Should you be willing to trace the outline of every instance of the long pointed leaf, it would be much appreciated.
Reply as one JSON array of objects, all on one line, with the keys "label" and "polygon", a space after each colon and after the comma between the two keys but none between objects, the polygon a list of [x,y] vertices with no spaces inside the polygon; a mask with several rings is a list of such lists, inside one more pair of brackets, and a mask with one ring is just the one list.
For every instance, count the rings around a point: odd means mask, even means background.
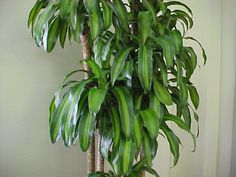
[{"label": "long pointed leaf", "polygon": [[115,87],[114,89],[113,87],[113,92],[117,99],[119,104],[119,109],[122,126],[122,128],[126,137],[127,138],[129,139],[131,137],[133,129],[133,122],[134,116],[133,103],[131,95],[128,89],[124,87]]}]

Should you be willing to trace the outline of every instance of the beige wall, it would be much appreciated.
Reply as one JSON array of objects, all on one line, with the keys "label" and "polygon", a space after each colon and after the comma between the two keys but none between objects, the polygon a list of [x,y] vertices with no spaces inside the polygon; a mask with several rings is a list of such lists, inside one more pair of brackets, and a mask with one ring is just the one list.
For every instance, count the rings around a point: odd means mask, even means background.
[{"label": "beige wall", "polygon": [[65,50],[57,50],[51,54],[47,54],[41,49],[36,47],[26,26],[27,15],[31,7],[35,1],[33,0],[15,1],[11,0],[1,0],[0,3],[0,89],[0,133],[1,137],[0,144],[0,177],[80,177],[85,176],[86,168],[86,158],[81,152],[77,146],[67,150],[61,143],[54,145],[50,144],[48,129],[48,107],[51,97],[66,73],[80,66],[79,59],[81,55],[76,44],[71,47],[67,46]]},{"label": "beige wall", "polygon": [[[70,149],[65,149],[62,144],[51,145],[48,132],[48,105],[54,91],[66,73],[80,66],[79,59],[81,55],[77,45],[67,46],[64,51],[59,48],[50,54],[46,54],[43,50],[35,47],[29,31],[26,27],[27,15],[35,0],[15,1],[0,0],[0,20],[1,24],[0,31],[0,131],[1,138],[0,149],[0,177],[80,177],[85,176],[86,168],[85,155],[81,153],[77,146]],[[235,23],[236,13],[235,9],[236,5],[235,0],[195,0],[189,1],[185,0],[192,8],[194,13],[195,27],[190,33],[200,40],[205,47],[209,58],[207,66],[196,72],[194,79],[201,95],[201,105],[199,112],[201,119],[201,131],[196,152],[192,153],[192,145],[191,138],[187,136],[181,131],[177,131],[183,142],[179,164],[175,168],[171,168],[172,160],[166,141],[160,138],[160,144],[158,156],[153,166],[159,171],[161,177],[235,177],[236,153],[236,141],[232,134],[232,128],[234,116],[235,64],[235,55],[236,27]]]}]

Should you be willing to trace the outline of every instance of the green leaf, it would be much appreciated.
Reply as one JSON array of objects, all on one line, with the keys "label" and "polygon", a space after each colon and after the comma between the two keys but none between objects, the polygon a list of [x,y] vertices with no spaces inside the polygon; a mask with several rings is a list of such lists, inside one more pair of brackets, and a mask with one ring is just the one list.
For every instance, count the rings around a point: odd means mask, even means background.
[{"label": "green leaf", "polygon": [[184,106],[186,107],[182,108],[182,111],[181,109],[183,116],[184,120],[189,129],[191,129],[191,116],[190,111],[188,107],[189,106]]},{"label": "green leaf", "polygon": [[60,17],[58,16],[52,23],[49,28],[48,36],[47,37],[47,49],[46,47],[47,52],[51,52],[55,46],[57,40],[60,33],[60,29],[61,21]]},{"label": "green leaf", "polygon": [[[65,98],[62,102],[57,108],[54,113],[53,117],[51,118],[50,129],[50,134],[51,142],[54,143],[60,138],[60,134],[62,117],[66,115],[62,115],[67,113],[67,108],[69,103],[68,94],[67,95],[66,100]],[[53,107],[52,109],[54,109]]]},{"label": "green leaf", "polygon": [[125,77],[130,80],[132,80],[133,73],[134,69],[133,62],[132,60],[130,61],[125,62],[123,70],[123,72],[122,72],[124,77]]},{"label": "green leaf", "polygon": [[108,160],[109,150],[110,152],[110,147],[112,143],[113,139],[113,129],[111,127],[110,121],[111,120],[107,119],[106,115],[104,116],[103,114],[102,121],[100,123],[101,141],[98,143],[100,143],[101,149],[102,150],[100,150],[103,157],[104,158],[107,160]]},{"label": "green leaf", "polygon": [[96,39],[96,38],[100,33],[102,28],[102,24],[101,13],[100,9],[98,10],[94,9],[96,10],[93,10],[90,14],[89,22],[90,26],[90,30],[92,38],[92,39]]},{"label": "green leaf", "polygon": [[65,108],[63,108],[64,111],[59,115],[57,116],[61,116],[62,122],[62,132],[61,130],[62,137],[66,146],[69,146],[71,143],[72,139],[71,134],[71,130],[73,133],[75,127],[73,124],[77,119],[78,103],[85,86],[88,82],[84,81],[79,82],[79,83],[72,87],[68,95],[69,96],[64,99],[68,99],[68,103]]},{"label": "green leaf", "polygon": [[170,32],[170,35],[175,47],[175,49],[178,53],[182,50],[183,46],[183,41],[181,33],[177,30],[174,30]]},{"label": "green leaf", "polygon": [[157,17],[157,13],[154,6],[153,5],[149,0],[144,0],[142,1],[144,5],[150,12],[153,19],[152,18],[152,22],[155,24],[153,25],[156,25]]},{"label": "green leaf", "polygon": [[31,10],[28,18],[28,28],[32,23],[32,28],[34,25],[34,23],[40,11],[46,4],[45,2],[41,0],[37,0],[37,1]]},{"label": "green leaf", "polygon": [[126,137],[127,138],[129,139],[131,137],[133,129],[133,125],[134,113],[132,97],[128,89],[124,87],[114,87],[113,90],[113,92],[115,96],[118,101],[119,105],[119,109],[122,126],[122,128]]},{"label": "green leaf", "polygon": [[109,177],[109,174],[108,173],[100,172],[95,172],[94,173],[90,173],[90,174],[86,176],[88,177]]},{"label": "green leaf", "polygon": [[160,101],[161,102],[165,104],[166,105],[170,105],[174,104],[172,102],[171,96],[168,90],[165,86],[160,83],[160,81],[155,78],[154,78],[153,82],[154,86],[154,90],[155,94]]},{"label": "green leaf", "polygon": [[149,137],[149,133],[148,133],[144,131],[143,136],[143,144],[144,156],[148,167],[152,167],[152,160],[154,157],[156,153],[157,149],[157,145],[156,141],[154,141]]},{"label": "green leaf", "polygon": [[198,110],[199,104],[199,95],[196,88],[193,86],[189,86],[188,88],[191,100],[196,110],[197,108]]},{"label": "green leaf", "polygon": [[187,105],[188,101],[188,86],[184,81],[180,83],[180,96],[181,104],[183,105]]},{"label": "green leaf", "polygon": [[121,162],[122,168],[122,170],[123,174],[127,174],[129,172],[132,167],[134,160],[135,156],[134,143],[132,139],[127,140],[125,139],[121,139],[119,151],[120,158],[119,158]]},{"label": "green leaf", "polygon": [[95,62],[101,67],[102,67],[102,61],[101,57],[102,53],[102,48],[104,47],[104,43],[102,39],[103,38],[97,37],[95,41],[94,42],[93,48],[94,58]]},{"label": "green leaf", "polygon": [[68,0],[70,1],[66,0],[60,0],[60,14],[62,18],[66,18],[68,15],[72,7],[73,8],[75,5],[75,0]]},{"label": "green leaf", "polygon": [[162,121],[163,117],[164,111],[163,107],[161,103],[158,99],[156,95],[154,93],[150,93],[149,100],[150,98],[150,102],[149,107],[152,108],[153,112],[154,110],[159,120]]},{"label": "green leaf", "polygon": [[64,48],[64,46],[66,38],[68,27],[68,22],[66,21],[64,21],[61,28],[60,39],[60,43],[62,48]]},{"label": "green leaf", "polygon": [[197,65],[197,56],[195,52],[192,47],[185,47],[184,50],[186,50],[191,56],[191,62],[192,70],[194,71]]},{"label": "green leaf", "polygon": [[180,128],[189,132],[190,131],[188,126],[186,124],[181,118],[171,114],[164,114],[163,118],[166,122],[167,121],[175,122]]},{"label": "green leaf", "polygon": [[200,47],[202,50],[202,55],[204,59],[204,66],[206,64],[207,58],[205,50],[202,46],[200,42],[194,38],[192,37],[185,37],[185,39],[192,40],[196,42]]},{"label": "green leaf", "polygon": [[182,17],[188,20],[189,24],[188,28],[192,28],[193,26],[193,22],[192,17],[189,16],[185,11],[179,10],[175,10],[171,12],[176,14],[177,14],[177,15]]},{"label": "green leaf", "polygon": [[128,33],[129,33],[130,29],[129,31],[128,15],[128,13],[126,8],[123,2],[121,1],[123,0],[117,0],[112,3],[110,1],[106,2],[110,5],[114,12],[117,17],[118,20],[120,25],[125,32]]},{"label": "green leaf", "polygon": [[147,38],[150,34],[152,25],[152,18],[150,18],[151,14],[151,12],[149,11],[142,11],[144,12],[139,12],[138,17],[138,28],[142,43],[143,44],[145,43]]},{"label": "green leaf", "polygon": [[173,155],[174,159],[174,167],[177,163],[179,158],[179,142],[178,138],[170,128],[166,125],[162,124],[161,128],[163,131],[165,135],[166,136],[169,143],[170,149]]},{"label": "green leaf", "polygon": [[91,88],[89,92],[88,98],[89,108],[90,112],[94,113],[98,113],[100,110],[101,106],[104,101],[106,95],[107,89],[105,88],[101,89],[97,88]]},{"label": "green leaf", "polygon": [[120,73],[121,73],[124,66],[125,61],[128,55],[131,50],[131,48],[125,48],[118,52],[114,59],[114,61],[112,65],[111,72],[111,82],[113,86],[114,84]]},{"label": "green leaf", "polygon": [[108,112],[110,118],[112,122],[113,130],[113,136],[114,142],[114,146],[117,146],[119,142],[120,138],[121,130],[120,126],[121,127],[120,119],[119,114],[116,108],[114,107],[113,107],[109,109]]},{"label": "green leaf", "polygon": [[167,84],[168,77],[167,70],[166,66],[162,58],[160,57],[162,56],[158,56],[157,61],[158,65],[160,68],[160,72],[162,81],[164,85],[168,85]]},{"label": "green leaf", "polygon": [[143,88],[145,92],[149,91],[151,87],[153,74],[153,58],[152,48],[144,45],[140,47],[138,55],[138,73],[139,79]]},{"label": "green leaf", "polygon": [[139,148],[142,142],[143,135],[142,134],[143,130],[142,129],[141,123],[138,116],[136,114],[134,117],[134,136],[136,143],[137,148]]},{"label": "green leaf", "polygon": [[94,60],[89,59],[89,60],[84,61],[86,62],[88,66],[94,74],[96,77],[97,78],[99,79],[99,82],[103,87],[106,83],[106,78],[104,72]]},{"label": "green leaf", "polygon": [[115,35],[113,35],[113,36],[109,38],[109,39],[103,47],[102,49],[102,53],[101,57],[103,61],[107,61],[108,59],[109,53],[111,48],[112,40],[113,40]]},{"label": "green leaf", "polygon": [[140,111],[140,112],[144,125],[147,129],[152,139],[156,139],[158,135],[159,131],[159,127],[160,125],[158,117],[153,109],[149,108],[143,111]]},{"label": "green leaf", "polygon": [[156,38],[152,38],[155,42],[156,44],[160,45],[163,50],[163,54],[166,61],[167,69],[171,68],[172,66],[173,68],[173,64],[175,52],[175,48],[170,39],[169,36],[165,35],[161,35],[163,36],[160,36]]},{"label": "green leaf", "polygon": [[153,169],[149,167],[144,167],[143,169],[147,172],[156,177],[159,177],[158,173]]},{"label": "green leaf", "polygon": [[177,5],[182,6],[187,9],[187,10],[192,16],[192,10],[185,4],[181,2],[177,1],[170,1],[165,3],[167,7],[168,6],[174,6],[172,5],[176,6]]},{"label": "green leaf", "polygon": [[[43,42],[43,39],[44,35],[48,33],[48,30],[47,30],[50,19],[52,18],[57,10],[58,1],[51,1],[48,5],[44,12],[38,16],[37,22],[35,24],[33,28],[33,36],[35,41],[37,45],[38,46],[42,46]],[[45,43],[44,45],[46,45]]]},{"label": "green leaf", "polygon": [[81,117],[79,124],[79,138],[80,146],[83,152],[87,151],[91,143],[92,138],[94,129],[95,127],[95,119],[94,115],[87,110],[86,113],[85,111]]},{"label": "green leaf", "polygon": [[103,13],[103,17],[104,23],[103,30],[105,30],[109,29],[112,23],[112,14],[113,12],[111,8],[107,3],[107,1],[103,0],[101,0],[102,4]]}]

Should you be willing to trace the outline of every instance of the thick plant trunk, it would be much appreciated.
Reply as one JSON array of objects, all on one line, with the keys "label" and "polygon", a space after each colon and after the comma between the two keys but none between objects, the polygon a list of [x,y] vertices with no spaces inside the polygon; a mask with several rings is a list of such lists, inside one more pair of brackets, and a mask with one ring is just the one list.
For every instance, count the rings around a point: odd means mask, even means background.
[{"label": "thick plant trunk", "polygon": [[[88,174],[94,172],[95,172],[95,136],[93,135],[91,144],[87,152],[87,172]],[[84,34],[81,37],[82,53],[84,61],[85,60],[89,58],[90,58],[91,54],[89,42],[89,34],[88,30],[85,30]],[[84,65],[84,70],[87,71],[88,71],[88,67],[85,62]],[[84,73],[84,79],[87,79],[88,77],[88,73]]]},{"label": "thick plant trunk", "polygon": [[96,133],[97,137],[96,139],[97,141],[97,157],[96,155],[97,159],[96,166],[96,171],[103,172],[104,172],[104,159],[101,153],[101,136],[99,132],[99,130],[97,130],[97,135]]}]

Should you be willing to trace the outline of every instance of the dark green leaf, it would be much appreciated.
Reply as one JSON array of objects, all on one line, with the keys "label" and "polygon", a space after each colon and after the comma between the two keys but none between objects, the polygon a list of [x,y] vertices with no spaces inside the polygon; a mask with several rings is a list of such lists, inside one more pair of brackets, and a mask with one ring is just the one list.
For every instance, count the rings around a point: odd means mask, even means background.
[{"label": "dark green leaf", "polygon": [[57,40],[60,33],[60,29],[61,21],[60,17],[58,16],[52,23],[49,28],[49,30],[47,38],[47,52],[51,52],[55,46]]},{"label": "dark green leaf", "polygon": [[95,118],[92,113],[90,113],[87,109],[86,113],[85,111],[81,117],[79,124],[79,140],[81,149],[85,152],[89,147],[91,143],[92,138],[94,129],[95,127]]},{"label": "dark green leaf", "polygon": [[103,0],[101,0],[102,4],[103,14],[104,23],[103,30],[105,30],[109,29],[112,23],[112,14],[113,12],[111,8],[107,3],[107,1]]},{"label": "dark green leaf", "polygon": [[64,48],[64,46],[66,38],[68,27],[68,22],[66,21],[65,20],[62,24],[60,36],[60,43],[62,48]]},{"label": "dark green leaf", "polygon": [[199,105],[199,95],[196,88],[193,86],[189,86],[188,88],[190,96],[190,97],[195,108],[196,109],[198,109]]},{"label": "dark green leaf", "polygon": [[114,59],[114,61],[112,65],[111,72],[111,82],[113,86],[114,84],[120,73],[121,73],[124,66],[125,61],[128,55],[131,50],[131,48],[126,48],[124,49],[123,49],[119,52],[117,54]]},{"label": "dark green leaf", "polygon": [[112,119],[113,132],[114,146],[117,146],[119,142],[120,138],[121,130],[120,126],[121,127],[120,119],[119,114],[116,108],[114,107],[113,107],[108,110],[108,111],[111,121]]},{"label": "dark green leaf", "polygon": [[174,165],[176,165],[178,161],[179,157],[179,142],[178,138],[174,133],[168,126],[163,124],[161,127],[161,128],[163,131],[165,135],[166,136],[170,146],[170,149],[174,157]]},{"label": "dark green leaf", "polygon": [[166,121],[171,121],[176,123],[180,128],[189,132],[189,128],[185,122],[184,121],[183,122],[181,118],[171,114],[164,114],[163,119]]}]

